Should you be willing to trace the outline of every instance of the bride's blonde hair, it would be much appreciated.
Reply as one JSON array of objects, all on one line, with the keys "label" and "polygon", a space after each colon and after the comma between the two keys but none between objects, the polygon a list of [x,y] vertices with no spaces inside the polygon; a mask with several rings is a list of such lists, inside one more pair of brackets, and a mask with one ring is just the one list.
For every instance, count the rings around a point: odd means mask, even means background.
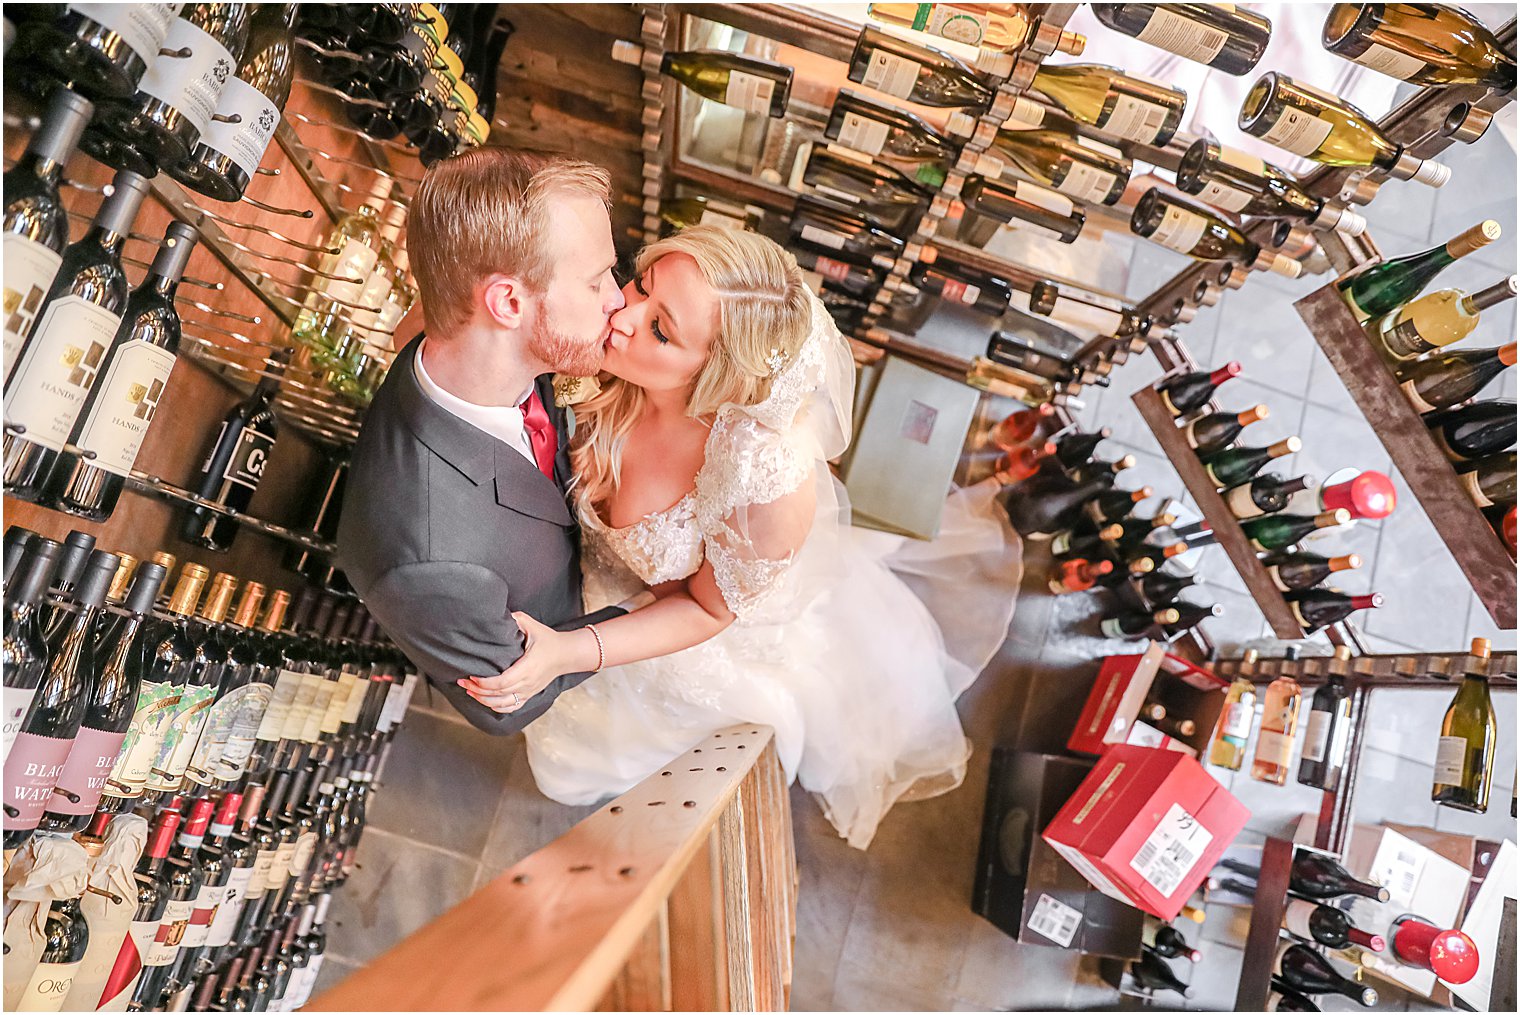
[{"label": "bride's blonde hair", "polygon": [[[646,246],[635,259],[639,274],[665,256],[679,253],[691,256],[719,301],[719,325],[706,362],[698,373],[685,411],[694,419],[711,415],[725,404],[754,405],[767,398],[775,370],[795,355],[811,331],[812,298],[794,257],[776,242],[756,234],[698,224]],[[576,426],[571,456],[574,467],[576,498],[584,510],[604,501],[619,479],[622,449],[643,408],[643,389],[614,377],[593,397],[575,406]]]}]

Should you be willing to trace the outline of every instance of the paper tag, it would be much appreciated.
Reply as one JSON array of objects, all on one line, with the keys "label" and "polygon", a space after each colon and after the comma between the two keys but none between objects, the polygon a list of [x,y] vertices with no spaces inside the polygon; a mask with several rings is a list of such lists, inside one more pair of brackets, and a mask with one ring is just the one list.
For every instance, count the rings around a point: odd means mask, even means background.
[{"label": "paper tag", "polygon": [[1468,749],[1468,742],[1464,737],[1440,736],[1434,766],[1433,783],[1440,785],[1461,786],[1465,772]]},{"label": "paper tag", "polygon": [[1219,55],[1229,37],[1228,33],[1167,10],[1162,5],[1156,5],[1147,26],[1135,37],[1141,41],[1200,63],[1209,64]]},{"label": "paper tag", "polygon": [[852,112],[846,112],[843,117],[838,136],[839,143],[874,156],[881,152],[890,134],[891,129],[888,125]]},{"label": "paper tag", "polygon": [[56,275],[61,262],[61,255],[45,245],[16,234],[5,234],[3,241],[3,328],[4,342],[3,351],[4,377],[8,379],[24,341],[31,332],[37,314]]},{"label": "paper tag", "polygon": [[1130,866],[1163,896],[1171,896],[1201,859],[1213,836],[1211,832],[1179,805],[1174,803],[1131,860]]},{"label": "paper tag", "polygon": [[871,52],[862,83],[898,98],[907,98],[913,90],[921,70],[921,65],[914,61],[879,49]]},{"label": "paper tag", "polygon": [[1154,143],[1161,132],[1167,117],[1167,109],[1161,106],[1133,96],[1117,95],[1113,109],[1106,120],[1098,124],[1100,128],[1110,133],[1145,144]]},{"label": "paper tag", "polygon": [[1426,68],[1426,61],[1375,43],[1369,43],[1368,48],[1362,53],[1351,58],[1356,63],[1384,74],[1405,80],[1409,79]]},{"label": "paper tag", "polygon": [[1153,241],[1183,254],[1191,254],[1193,250],[1208,228],[1208,221],[1201,215],[1176,205],[1168,205],[1161,221],[1150,236]]},{"label": "paper tag", "polygon": [[1301,156],[1309,156],[1316,152],[1332,130],[1332,124],[1307,111],[1291,106],[1285,106],[1275,123],[1263,136],[1264,140]]},{"label": "paper tag", "polygon": [[145,339],[134,339],[121,345],[113,356],[77,442],[78,447],[95,453],[90,465],[120,476],[128,475],[134,465],[176,361],[174,351]]},{"label": "paper tag", "polygon": [[731,69],[725,95],[725,104],[753,114],[769,114],[776,82],[771,78]]},{"label": "paper tag", "polygon": [[1077,910],[1046,894],[1041,894],[1027,922],[1029,929],[1064,947],[1069,948],[1082,921],[1082,914]]},{"label": "paper tag", "polygon": [[1304,761],[1318,762],[1325,758],[1329,738],[1331,722],[1331,713],[1319,710],[1311,710],[1307,719],[1302,757]]},{"label": "paper tag", "polygon": [[1057,185],[1059,191],[1081,201],[1089,203],[1101,203],[1106,200],[1113,188],[1116,178],[1113,174],[1083,162],[1073,160],[1068,163],[1069,167],[1067,173]]},{"label": "paper tag", "polygon": [[1234,212],[1241,212],[1250,202],[1255,195],[1214,180],[1206,180],[1203,188],[1196,196],[1205,203]]}]

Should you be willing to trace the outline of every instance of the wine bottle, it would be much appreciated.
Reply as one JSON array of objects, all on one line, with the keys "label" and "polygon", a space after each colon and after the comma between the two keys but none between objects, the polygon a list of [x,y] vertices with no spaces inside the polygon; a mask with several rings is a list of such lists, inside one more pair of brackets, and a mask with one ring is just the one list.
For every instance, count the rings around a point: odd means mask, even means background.
[{"label": "wine bottle", "polygon": [[198,864],[193,862],[193,847],[186,847],[186,837],[196,842],[203,836],[210,817],[210,801],[202,800],[194,803],[162,868],[166,889],[167,902],[152,943],[143,959],[143,970],[134,987],[128,1010],[150,1011],[159,1006],[169,971],[190,928],[190,922],[203,882],[203,876]]},{"label": "wine bottle", "polygon": [[1185,441],[1200,455],[1207,455],[1226,449],[1236,440],[1245,426],[1268,418],[1270,411],[1266,405],[1258,405],[1239,413],[1219,412],[1203,416],[1193,420],[1183,426],[1182,431]]},{"label": "wine bottle", "polygon": [[1097,495],[1085,505],[1085,511],[1094,524],[1103,524],[1121,519],[1129,515],[1139,503],[1154,496],[1154,489],[1147,486],[1132,491],[1119,489],[1105,490]]},{"label": "wine bottle", "polygon": [[1316,229],[1333,229],[1355,237],[1365,233],[1367,222],[1361,214],[1338,202],[1310,195],[1293,175],[1254,155],[1221,144],[1207,135],[1195,141],[1184,154],[1177,169],[1177,187],[1213,207],[1239,214],[1301,221]]},{"label": "wine bottle", "polygon": [[1264,74],[1249,90],[1237,120],[1241,130],[1300,156],[1334,167],[1375,167],[1398,179],[1409,179],[1434,187],[1443,186],[1451,174],[1447,167],[1439,163],[1421,160],[1390,140],[1372,119],[1354,106],[1332,94],[1301,83],[1275,71]]},{"label": "wine bottle", "polygon": [[5,388],[4,486],[8,495],[27,500],[37,499],[95,381],[104,356],[118,330],[129,290],[121,262],[121,249],[146,192],[149,181],[135,174],[119,171],[87,235],[64,251],[60,267],[29,339],[25,341]]},{"label": "wine bottle", "polygon": [[1055,407],[1047,402],[1036,406],[1016,411],[999,422],[989,434],[990,442],[1005,451],[1012,451],[1027,444],[1044,428],[1048,426],[1055,413]]},{"label": "wine bottle", "polygon": [[704,196],[689,195],[661,202],[660,213],[661,220],[673,229],[680,229],[702,224],[717,225],[721,227],[741,231],[754,231],[759,226],[760,216],[754,211]]},{"label": "wine bottle", "polygon": [[1213,398],[1216,388],[1229,379],[1240,375],[1242,368],[1240,363],[1232,361],[1213,371],[1192,371],[1172,375],[1155,384],[1163,405],[1175,416],[1185,416],[1205,406]]},{"label": "wine bottle", "polygon": [[1112,205],[1118,202],[1128,183],[1133,167],[1132,161],[1116,149],[1062,130],[1042,128],[1026,129],[1015,120],[1010,122],[994,136],[993,144],[997,154],[1034,182],[1052,188],[1073,199],[1084,203]]},{"label": "wine bottle", "polygon": [[1246,74],[1258,63],[1270,40],[1272,27],[1269,20],[1241,6],[1200,3],[1106,3],[1093,6],[1093,14],[1107,27],[1182,57],[1237,76]]},{"label": "wine bottle", "polygon": [[1516,451],[1506,451],[1460,465],[1458,471],[1458,477],[1464,488],[1480,508],[1488,508],[1503,502],[1515,502],[1517,494],[1516,469]]},{"label": "wine bottle", "polygon": [[1319,492],[1318,499],[1322,509],[1332,509],[1342,508],[1350,512],[1353,518],[1376,520],[1386,517],[1393,512],[1397,504],[1397,494],[1391,480],[1384,474],[1370,470],[1360,472],[1350,479],[1334,484],[1322,486]]},{"label": "wine bottle", "polygon": [[1312,588],[1291,592],[1285,596],[1291,610],[1309,635],[1345,619],[1358,610],[1380,608],[1384,601],[1380,593],[1353,596],[1331,589]]},{"label": "wine bottle", "polygon": [[1104,427],[1094,432],[1071,432],[1056,440],[1057,447],[1055,462],[1068,470],[1073,469],[1092,460],[1098,446],[1105,440],[1112,436],[1112,428]]},{"label": "wine bottle", "polygon": [[95,536],[80,530],[74,530],[68,533],[58,555],[47,597],[47,607],[42,621],[44,638],[51,642],[58,630],[70,620],[73,614],[73,592],[95,547]]},{"label": "wine bottle", "polygon": [[134,911],[98,1003],[101,1010],[119,1010],[132,995],[151,949],[168,903],[168,886],[161,872],[181,820],[180,812],[166,807],[155,815],[144,850],[132,875],[136,890]]},{"label": "wine bottle", "polygon": [[5,762],[4,848],[11,851],[26,842],[38,826],[78,732],[97,670],[93,633],[97,615],[119,560],[115,555],[96,550],[90,557],[75,593],[70,621],[48,645],[48,666],[38,685],[30,710]]},{"label": "wine bottle", "polygon": [[167,172],[190,189],[219,201],[231,202],[240,200],[257,170],[281,120],[291,86],[295,65],[291,31],[297,4],[259,4],[248,19],[248,39],[235,75],[228,79],[219,98],[214,116],[185,161],[164,166]]},{"label": "wine bottle", "polygon": [[982,175],[968,177],[962,188],[961,200],[976,213],[1009,224],[1016,222],[1064,243],[1073,243],[1085,226],[1086,214],[1074,206],[1070,198],[1023,181],[996,180]]},{"label": "wine bottle", "polygon": [[358,208],[344,215],[327,235],[313,290],[306,298],[291,330],[292,337],[303,348],[297,353],[319,367],[329,367],[352,308],[365,305],[359,302],[369,277],[378,265],[382,243],[379,218],[380,210],[388,204],[394,184],[392,179],[383,177],[378,179]]},{"label": "wine bottle", "polygon": [[1273,977],[1270,982],[1275,996],[1269,1000],[1269,1010],[1276,1012],[1317,1012],[1322,1011],[1309,997],[1295,990],[1278,978]]},{"label": "wine bottle", "polygon": [[[1177,619],[1163,624],[1162,629],[1168,641],[1199,625],[1203,620],[1224,615],[1224,608],[1221,604],[1215,603],[1206,605],[1194,603],[1186,600],[1178,600],[1169,607],[1177,613]],[[1172,735],[1191,736],[1190,732]]]},{"label": "wine bottle", "polygon": [[1383,937],[1363,931],[1352,924],[1350,916],[1345,911],[1305,899],[1288,899],[1283,923],[1291,934],[1305,941],[1316,942],[1331,948],[1345,948],[1353,944],[1379,952],[1385,949],[1386,943]]},{"label": "wine bottle", "polygon": [[1081,483],[1072,483],[1063,479],[1037,477],[1026,482],[1015,495],[1004,501],[1011,524],[1025,538],[1038,540],[1047,539],[1068,526],[1064,520],[1076,514],[1084,502],[1112,484],[1112,476],[1096,475]]},{"label": "wine bottle", "polygon": [[1443,719],[1434,770],[1432,800],[1453,808],[1479,813],[1486,812],[1492,781],[1492,769],[1497,746],[1497,723],[1491,700],[1487,679],[1490,650],[1488,639],[1474,638],[1463,679]]},{"label": "wine bottle", "polygon": [[[917,116],[849,89],[839,89],[824,134],[827,139],[869,156],[876,161],[892,167],[917,185],[938,191],[959,157],[959,147]],[[1001,172],[1002,162],[984,154],[978,158],[979,170],[995,175]]]},{"label": "wine bottle", "polygon": [[237,583],[235,576],[222,572],[214,576],[199,612],[186,621],[187,636],[193,647],[190,667],[164,741],[148,775],[145,790],[151,793],[200,795],[194,785],[187,785],[186,771],[216,702],[222,691],[229,653],[226,643],[219,630],[230,607]]},{"label": "wine bottle", "polygon": [[1273,474],[1260,473],[1249,482],[1225,491],[1223,495],[1226,504],[1235,516],[1243,520],[1283,511],[1288,505],[1293,495],[1307,488],[1311,482],[1309,477],[1301,477],[1285,480]]},{"label": "wine bottle", "polygon": [[255,633],[255,623],[267,589],[259,582],[246,582],[236,609],[226,622],[223,636],[227,657],[216,699],[209,711],[198,742],[190,757],[185,776],[189,783],[205,787],[236,777],[246,764],[255,734],[272,695],[272,684],[256,679],[261,668],[262,645]]},{"label": "wine bottle", "polygon": [[1428,416],[1426,422],[1441,449],[1455,463],[1497,455],[1515,446],[1517,432],[1516,423],[1517,403],[1511,399],[1475,402]]},{"label": "wine bottle", "polygon": [[142,285],[129,295],[117,332],[98,365],[98,379],[85,398],[62,452],[57,456],[40,500],[48,506],[98,522],[110,518],[149,430],[175,364],[181,337],[180,319],[173,299],[198,234],[193,226],[176,221],[169,224],[164,242]]},{"label": "wine bottle", "polygon": [[[326,944],[325,919],[333,898],[332,893],[325,893],[317,897],[311,915],[310,928],[303,932],[303,948],[306,960],[300,981],[288,990],[286,1010],[295,1011],[305,1004],[312,993],[325,958]],[[303,915],[303,927],[307,923]]]},{"label": "wine bottle", "polygon": [[1365,322],[1391,312],[1419,295],[1435,276],[1458,259],[1486,246],[1500,237],[1501,229],[1495,220],[1486,220],[1448,241],[1427,250],[1374,264],[1338,281],[1337,288],[1360,321]]},{"label": "wine bottle", "polygon": [[25,724],[40,681],[48,666],[49,655],[41,623],[43,601],[60,549],[60,543],[37,536],[32,543],[12,582],[6,588],[3,653],[3,752],[0,761],[8,757],[17,735]]},{"label": "wine bottle", "polygon": [[1356,879],[1334,858],[1324,854],[1300,849],[1294,854],[1290,874],[1290,892],[1303,898],[1318,900],[1333,899],[1348,895],[1355,895],[1383,902],[1389,901],[1389,893],[1386,888]]},{"label": "wine bottle", "polygon": [[1413,914],[1406,914],[1396,918],[1390,928],[1394,944],[1394,954],[1402,964],[1434,972],[1443,981],[1450,984],[1463,984],[1473,979],[1480,967],[1480,957],[1476,943],[1464,932],[1458,929],[1443,929]]},{"label": "wine bottle", "polygon": [[241,803],[241,794],[228,792],[215,804],[209,799],[197,800],[171,854],[171,858],[181,859],[199,870],[200,884],[183,937],[173,961],[168,968],[160,991],[166,1000],[186,986],[206,945],[211,925],[220,906],[224,904],[233,867],[223,850]]},{"label": "wine bottle", "polygon": [[[269,373],[262,377],[250,396],[229,411],[202,465],[194,490],[200,498],[241,513],[246,511],[256,492],[278,437],[279,425],[273,406],[283,375],[283,359],[277,359]],[[189,509],[179,535],[187,542],[220,552],[229,551],[239,529],[239,522],[196,504]]]},{"label": "wine bottle", "polygon": [[936,263],[932,264],[918,263],[909,275],[910,281],[922,291],[953,303],[958,303],[989,315],[1001,317],[1007,310],[1012,296],[1012,287],[1006,280],[956,265]]},{"label": "wine bottle", "polygon": [[1270,554],[1262,559],[1269,577],[1280,591],[1289,592],[1313,588],[1328,578],[1331,574],[1361,567],[1362,559],[1357,553],[1330,558],[1307,552]]},{"label": "wine bottle", "polygon": [[1232,771],[1238,771],[1245,758],[1246,747],[1250,731],[1254,723],[1256,696],[1255,686],[1245,675],[1246,668],[1255,667],[1256,651],[1248,650],[1243,658],[1241,675],[1236,677],[1225,691],[1225,702],[1214,731],[1208,758],[1209,763]]},{"label": "wine bottle", "polygon": [[1405,395],[1418,412],[1426,413],[1449,408],[1477,395],[1491,380],[1516,362],[1516,343],[1511,343],[1497,348],[1470,350],[1448,351],[1401,365],[1394,372]]},{"label": "wine bottle", "polygon": [[785,116],[794,73],[790,67],[744,54],[715,50],[698,50],[663,54],[659,70],[704,98],[751,113],[778,118]]},{"label": "wine bottle", "polygon": [[1153,571],[1132,580],[1131,589],[1135,593],[1141,605],[1152,610],[1175,604],[1180,593],[1197,584],[1199,580],[1196,575],[1175,575],[1162,572]]},{"label": "wine bottle", "polygon": [[1466,11],[1450,5],[1398,3],[1376,4],[1333,3],[1322,32],[1324,49],[1383,74],[1421,85],[1473,84],[1508,92],[1515,86],[1516,62],[1491,31]]},{"label": "wine bottle", "polygon": [[[6,527],[3,544],[3,587],[8,588],[12,576],[16,574],[31,547],[39,537],[36,533],[17,524]],[[9,603],[9,593],[6,593],[6,602]]]},{"label": "wine bottle", "polygon": [[1177,609],[1171,607],[1151,612],[1133,613],[1124,613],[1114,617],[1106,618],[1100,622],[1100,630],[1105,637],[1115,639],[1135,639],[1147,636],[1165,625],[1176,623],[1181,617]]},{"label": "wine bottle", "polygon": [[64,1008],[75,977],[88,949],[90,937],[86,919],[80,908],[81,896],[75,896],[53,901],[47,910],[43,931],[42,951],[38,962],[16,1002],[15,1011],[60,1011]]},{"label": "wine bottle", "polygon": [[[1351,726],[1350,717],[1351,693],[1346,684],[1346,676],[1351,654],[1349,647],[1337,646],[1325,683],[1311,696],[1300,766],[1297,777],[1298,783],[1334,793],[1338,790],[1345,761]],[[1335,942],[1326,942],[1338,947],[1344,946]]]},{"label": "wine bottle", "polygon": [[29,335],[61,264],[62,254],[69,242],[69,219],[58,194],[61,174],[93,112],[93,104],[76,93],[61,87],[51,97],[46,114],[19,162],[3,176],[4,293],[3,352],[4,377],[8,381],[23,343]]},{"label": "wine bottle", "polygon": [[857,296],[866,296],[875,292],[881,281],[881,272],[876,269],[863,267],[827,256],[810,249],[800,248],[792,251],[799,266],[805,271],[815,272],[846,293]]},{"label": "wine bottle", "polygon": [[1206,207],[1167,192],[1156,186],[1139,199],[1131,218],[1131,232],[1199,260],[1228,260],[1259,270],[1268,270],[1288,278],[1296,278],[1303,268],[1300,262],[1281,254],[1274,253],[1248,239],[1240,229],[1223,220]]},{"label": "wine bottle", "polygon": [[1141,958],[1129,965],[1129,972],[1136,984],[1150,991],[1174,991],[1185,998],[1191,996],[1191,988],[1177,977],[1168,963],[1151,948],[1142,948]]},{"label": "wine bottle", "polygon": [[1147,922],[1142,932],[1142,944],[1161,958],[1185,958],[1189,961],[1196,963],[1202,960],[1202,952],[1191,947],[1179,931],[1170,924]]},{"label": "wine bottle", "polygon": [[132,95],[150,64],[158,61],[172,22],[183,5],[174,3],[149,3],[131,7],[109,3],[50,5],[59,9],[56,18],[29,20],[22,32],[21,46],[51,74],[70,83],[75,90],[92,97],[126,98]]},{"label": "wine bottle", "polygon": [[903,254],[906,246],[901,239],[834,205],[800,197],[789,223],[789,234],[792,242],[809,244],[821,251],[835,251],[840,258],[889,270]]},{"label": "wine bottle", "polygon": [[1302,695],[1301,687],[1291,676],[1282,675],[1268,685],[1263,700],[1263,714],[1250,774],[1253,779],[1281,786],[1286,784],[1293,747],[1297,732],[1298,716]]},{"label": "wine bottle", "polygon": [[1246,520],[1241,523],[1241,528],[1253,547],[1259,551],[1282,550],[1296,543],[1315,530],[1348,524],[1351,519],[1350,512],[1341,509],[1310,516],[1281,513]]},{"label": "wine bottle", "polygon": [[133,651],[140,625],[150,610],[167,573],[159,564],[145,563],[137,569],[135,579],[123,608],[126,622],[114,632],[114,641],[100,644],[96,650],[102,661],[98,678],[90,689],[79,731],[39,824],[41,832],[70,833],[86,827],[95,812],[107,779],[120,757],[123,743],[139,696],[143,676],[141,660]]},{"label": "wine bottle", "polygon": [[[1023,4],[1000,3],[986,4],[960,3],[870,3],[867,12],[875,20],[898,27],[937,36],[962,44],[1012,52],[1028,46],[1037,25]],[[1054,46],[1058,51],[1078,56],[1085,48],[1085,38],[1077,33],[1061,31]]]},{"label": "wine bottle", "polygon": [[1001,485],[1007,486],[1022,482],[1039,472],[1045,460],[1055,453],[1055,445],[1048,441],[1041,444],[1023,446],[1008,452],[999,463],[995,475]]},{"label": "wine bottle", "polygon": [[1074,120],[1118,137],[1148,145],[1166,146],[1180,126],[1187,99],[1185,91],[1160,82],[1127,75],[1116,68],[1094,64],[1043,64],[1036,73],[1031,88],[1043,94]]},{"label": "wine bottle", "polygon": [[1233,487],[1249,482],[1270,460],[1299,452],[1302,447],[1300,439],[1292,436],[1267,447],[1236,447],[1217,452],[1202,459],[1207,476],[1221,488]]},{"label": "wine bottle", "polygon": [[813,145],[804,166],[803,181],[825,195],[845,202],[857,214],[878,227],[890,232],[901,232],[910,217],[918,215],[927,209],[927,196],[896,171],[842,156],[824,146]]},{"label": "wine bottle", "polygon": [[1289,986],[1302,993],[1309,995],[1331,993],[1340,994],[1350,998],[1365,1007],[1374,1007],[1379,999],[1376,990],[1341,976],[1325,958],[1305,944],[1287,943],[1279,950],[1273,974]]},{"label": "wine bottle", "polygon": [[1054,594],[1061,594],[1086,591],[1094,587],[1102,576],[1109,574],[1115,569],[1113,563],[1108,560],[1091,561],[1083,559],[1074,559],[1062,563],[1057,572],[1050,580],[1049,587]]},{"label": "wine bottle", "polygon": [[948,53],[892,35],[870,24],[863,26],[851,56],[848,73],[849,80],[899,99],[905,99],[927,106],[984,108],[991,103],[996,91],[977,74],[1009,61],[1007,55],[984,49],[977,53],[975,70]]},{"label": "wine bottle", "polygon": [[1382,349],[1393,363],[1398,363],[1455,343],[1470,334],[1477,325],[1481,311],[1513,298],[1520,289],[1520,276],[1512,275],[1503,281],[1468,296],[1453,288],[1426,294],[1387,314],[1369,328],[1378,338]]}]

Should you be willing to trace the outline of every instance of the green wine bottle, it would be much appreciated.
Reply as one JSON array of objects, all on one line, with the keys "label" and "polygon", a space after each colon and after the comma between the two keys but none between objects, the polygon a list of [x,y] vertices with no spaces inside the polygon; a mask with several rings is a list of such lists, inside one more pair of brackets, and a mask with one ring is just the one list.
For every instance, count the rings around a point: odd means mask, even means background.
[{"label": "green wine bottle", "polygon": [[1402,391],[1418,412],[1427,413],[1449,408],[1475,396],[1507,367],[1516,364],[1517,344],[1512,343],[1498,348],[1452,351],[1403,364],[1394,372]]},{"label": "green wine bottle", "polygon": [[1487,671],[1490,651],[1488,639],[1474,638],[1466,674],[1443,720],[1434,768],[1432,800],[1453,808],[1480,813],[1486,812],[1497,743],[1497,723],[1488,688]]},{"label": "green wine bottle", "polygon": [[1501,502],[1515,502],[1517,490],[1516,452],[1512,450],[1482,458],[1459,467],[1459,478],[1473,500],[1481,508],[1487,508]]},{"label": "green wine bottle", "polygon": [[1375,264],[1337,282],[1337,287],[1361,323],[1380,317],[1416,298],[1440,272],[1455,261],[1497,240],[1501,234],[1499,223],[1493,220],[1485,220],[1445,243],[1424,251]]},{"label": "green wine bottle", "polygon": [[1294,435],[1267,447],[1236,447],[1217,452],[1202,458],[1206,473],[1219,488],[1226,488],[1237,486],[1250,481],[1270,460],[1299,452],[1302,447],[1300,439]]},{"label": "green wine bottle", "polygon": [[1317,529],[1343,525],[1351,520],[1350,512],[1344,509],[1338,509],[1313,516],[1295,515],[1280,513],[1247,520],[1241,523],[1242,530],[1254,548],[1260,551],[1271,551],[1280,550],[1296,543],[1304,537]]},{"label": "green wine bottle", "polygon": [[660,71],[703,97],[751,113],[779,118],[785,115],[793,74],[790,67],[746,55],[715,50],[700,50],[666,54],[662,58]]}]

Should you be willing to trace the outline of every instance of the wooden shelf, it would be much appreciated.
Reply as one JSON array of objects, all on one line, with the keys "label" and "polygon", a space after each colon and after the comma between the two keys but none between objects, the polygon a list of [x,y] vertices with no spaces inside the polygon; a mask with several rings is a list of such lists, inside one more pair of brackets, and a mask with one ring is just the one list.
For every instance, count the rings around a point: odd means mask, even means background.
[{"label": "wooden shelf", "polygon": [[1266,1011],[1273,965],[1287,904],[1287,893],[1295,845],[1289,840],[1274,837],[1266,839],[1263,849],[1257,890],[1251,912],[1248,934],[1241,965],[1240,982],[1235,1003],[1236,1012]]},{"label": "wooden shelf", "polygon": [[[1422,686],[1451,686],[1452,682],[1461,678],[1470,655],[1465,652],[1449,653],[1381,654],[1355,656],[1352,671],[1359,685],[1375,688]],[[1211,666],[1220,678],[1231,679],[1244,674],[1255,683],[1263,684],[1283,675],[1291,676],[1306,688],[1324,683],[1331,656],[1304,656],[1296,659],[1278,658],[1259,658],[1248,670],[1239,658],[1218,660]],[[1515,652],[1501,652],[1492,654],[1489,664],[1489,680],[1499,688],[1515,685],[1517,671],[1517,656]]]},{"label": "wooden shelf", "polygon": [[1131,396],[1135,406],[1156,437],[1166,455],[1179,475],[1251,594],[1258,604],[1276,636],[1285,640],[1299,640],[1305,637],[1304,631],[1244,535],[1238,521],[1229,509],[1194,451],[1187,443],[1153,387],[1145,386]]},{"label": "wooden shelf", "polygon": [[1509,631],[1516,627],[1516,567],[1500,539],[1460,483],[1456,471],[1431,436],[1424,422],[1402,393],[1392,373],[1332,283],[1297,301],[1296,309],[1330,361],[1350,395],[1369,423],[1496,624]]}]

